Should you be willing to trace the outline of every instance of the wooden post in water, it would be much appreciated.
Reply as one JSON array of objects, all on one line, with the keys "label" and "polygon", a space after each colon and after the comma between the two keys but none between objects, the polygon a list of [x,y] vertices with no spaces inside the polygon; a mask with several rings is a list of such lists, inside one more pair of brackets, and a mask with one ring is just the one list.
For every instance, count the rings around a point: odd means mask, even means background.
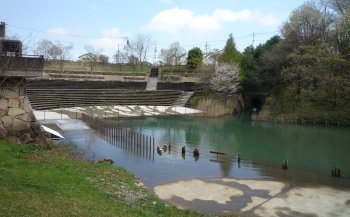
[{"label": "wooden post in water", "polygon": [[126,131],[126,149],[128,152],[129,148],[129,132],[126,128],[125,133]]},{"label": "wooden post in water", "polygon": [[154,162],[155,148],[155,140],[153,136],[153,162]]},{"label": "wooden post in water", "polygon": [[138,145],[139,152],[139,156],[141,156],[142,155],[141,150],[142,152],[141,148],[142,144],[142,135],[143,134],[139,133],[139,147]]},{"label": "wooden post in water", "polygon": [[143,159],[145,157],[144,153],[145,155],[145,148],[144,150],[145,146],[145,135],[143,135],[143,139],[142,152],[143,152],[142,155]]},{"label": "wooden post in water", "polygon": [[148,136],[146,136],[146,159],[148,159]]},{"label": "wooden post in water", "polygon": [[149,136],[149,158],[151,161],[151,150],[152,146],[151,143],[152,143],[151,136]]}]

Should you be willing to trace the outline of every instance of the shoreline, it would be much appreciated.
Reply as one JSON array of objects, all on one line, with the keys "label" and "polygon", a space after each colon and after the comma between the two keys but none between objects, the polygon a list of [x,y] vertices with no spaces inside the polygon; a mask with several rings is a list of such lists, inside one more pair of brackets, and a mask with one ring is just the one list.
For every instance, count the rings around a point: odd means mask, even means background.
[{"label": "shoreline", "polygon": [[161,185],[155,186],[154,191],[157,196],[168,204],[174,205],[180,208],[187,208],[194,207],[201,212],[212,214],[220,214],[235,213],[252,216],[276,216],[284,215],[288,216],[299,215],[305,215],[326,216],[330,213],[339,216],[350,216],[350,198],[348,197],[350,189],[346,191],[324,186],[316,186],[312,187],[292,185],[284,182],[267,180],[233,179],[235,178],[211,178],[209,179],[195,179],[181,180]]}]

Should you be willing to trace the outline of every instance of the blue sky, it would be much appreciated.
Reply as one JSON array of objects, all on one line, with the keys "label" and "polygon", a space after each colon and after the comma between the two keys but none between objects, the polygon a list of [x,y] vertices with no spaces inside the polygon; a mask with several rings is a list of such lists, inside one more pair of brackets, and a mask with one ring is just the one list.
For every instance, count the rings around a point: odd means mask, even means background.
[{"label": "blue sky", "polygon": [[[48,39],[52,41],[59,41],[63,44],[73,43],[74,47],[70,58],[75,59],[80,55],[86,52],[84,48],[86,44],[102,50],[102,52],[110,56],[115,53],[118,46],[123,47],[127,38],[131,39],[138,34],[150,35],[157,45],[158,54],[161,48],[167,48],[173,42],[179,42],[187,51],[195,46],[200,47],[203,51],[207,43],[207,51],[215,48],[222,49],[230,33],[234,36],[237,48],[241,51],[253,42],[252,33],[256,32],[254,45],[264,42],[272,36],[278,33],[283,22],[287,20],[291,11],[301,5],[305,0],[163,0],[37,0],[0,0],[0,21],[7,22],[7,36],[16,36],[32,47],[41,39]],[[148,56],[153,56],[153,52]]]}]

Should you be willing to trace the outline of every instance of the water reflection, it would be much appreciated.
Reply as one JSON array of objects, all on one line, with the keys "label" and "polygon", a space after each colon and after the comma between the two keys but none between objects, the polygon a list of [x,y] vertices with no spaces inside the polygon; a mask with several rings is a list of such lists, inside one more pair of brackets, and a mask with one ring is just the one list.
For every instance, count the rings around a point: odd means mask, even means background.
[{"label": "water reflection", "polygon": [[[122,166],[134,173],[150,188],[157,184],[169,182],[181,179],[219,177],[229,177],[249,179],[277,179],[295,182],[301,182],[324,183],[339,186],[349,186],[349,165],[348,154],[350,150],[348,143],[350,139],[349,128],[336,128],[308,127],[292,125],[264,124],[259,124],[243,121],[239,121],[233,118],[208,119],[204,118],[171,117],[169,118],[157,118],[119,120],[119,125],[146,135],[155,137],[155,144],[162,146],[172,144],[171,148],[159,155],[154,155],[154,160],[150,162],[131,152],[122,148],[117,144],[108,142],[90,131],[81,134],[90,136],[80,139],[76,139],[77,133],[66,132],[67,139],[72,135],[71,139],[89,153],[93,152],[97,158],[107,155],[114,160],[116,165]],[[330,177],[330,173],[335,164],[342,168],[343,178],[335,179]],[[285,158],[289,160],[290,169],[286,171],[281,169],[281,163]],[[225,156],[218,156],[214,154],[209,154],[210,150],[224,152]],[[198,148],[200,152],[200,158],[194,158],[193,153],[194,148]],[[182,146],[186,146],[186,154],[182,154]],[[242,161],[238,163],[237,155],[241,155]]]}]

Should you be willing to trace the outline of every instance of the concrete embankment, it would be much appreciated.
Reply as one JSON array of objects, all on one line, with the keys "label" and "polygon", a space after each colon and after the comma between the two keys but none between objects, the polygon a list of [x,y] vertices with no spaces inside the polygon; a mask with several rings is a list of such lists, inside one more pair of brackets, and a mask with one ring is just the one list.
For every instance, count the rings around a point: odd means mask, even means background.
[{"label": "concrete embankment", "polygon": [[225,213],[234,212],[249,216],[314,216],[345,216],[350,216],[350,189],[342,190],[324,186],[316,186],[312,187],[306,186],[297,186],[282,182],[266,180],[243,180],[228,178],[212,178],[207,180],[199,179],[183,180],[154,187],[154,191],[157,196],[168,203],[181,208],[194,208],[205,213]]}]

